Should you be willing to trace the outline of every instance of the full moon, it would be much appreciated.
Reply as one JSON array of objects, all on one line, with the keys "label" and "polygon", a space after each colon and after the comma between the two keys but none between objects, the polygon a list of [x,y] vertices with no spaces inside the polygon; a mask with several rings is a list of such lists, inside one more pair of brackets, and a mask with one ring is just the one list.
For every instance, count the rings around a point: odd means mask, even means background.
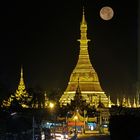
[{"label": "full moon", "polygon": [[113,15],[114,17],[114,12],[112,8],[108,6],[104,6],[106,7],[101,8],[100,13],[100,17],[104,20],[108,20],[112,19]]}]

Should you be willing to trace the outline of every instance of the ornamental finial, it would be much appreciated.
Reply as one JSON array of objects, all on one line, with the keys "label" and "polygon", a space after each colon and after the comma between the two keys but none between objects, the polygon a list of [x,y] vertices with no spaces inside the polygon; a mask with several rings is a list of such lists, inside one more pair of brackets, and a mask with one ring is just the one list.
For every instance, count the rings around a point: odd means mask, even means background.
[{"label": "ornamental finial", "polygon": [[86,24],[85,15],[85,10],[83,5],[83,13],[82,20],[82,24]]},{"label": "ornamental finial", "polygon": [[21,65],[21,78],[23,78],[23,67]]}]

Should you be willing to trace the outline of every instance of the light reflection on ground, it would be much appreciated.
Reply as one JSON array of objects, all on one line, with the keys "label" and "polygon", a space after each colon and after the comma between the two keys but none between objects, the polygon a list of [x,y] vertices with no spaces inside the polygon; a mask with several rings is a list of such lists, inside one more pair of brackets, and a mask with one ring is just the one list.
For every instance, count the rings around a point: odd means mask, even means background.
[{"label": "light reflection on ground", "polygon": [[86,135],[81,136],[83,135],[79,136],[81,135],[79,135],[77,140],[111,140],[109,136],[104,136],[106,135],[101,136],[89,135],[90,136]]}]

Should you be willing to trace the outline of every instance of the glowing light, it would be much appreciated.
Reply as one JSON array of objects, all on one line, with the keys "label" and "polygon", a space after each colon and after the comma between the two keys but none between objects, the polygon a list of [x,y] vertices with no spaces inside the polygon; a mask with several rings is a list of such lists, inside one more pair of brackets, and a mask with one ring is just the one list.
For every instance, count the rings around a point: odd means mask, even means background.
[{"label": "glowing light", "polygon": [[76,116],[78,115],[74,116],[74,120],[78,120],[78,116]]},{"label": "glowing light", "polygon": [[17,112],[13,112],[12,114],[11,112],[11,116],[13,116],[17,114]]},{"label": "glowing light", "polygon": [[50,102],[49,106],[50,108],[54,108],[54,103],[52,103]]},{"label": "glowing light", "polygon": [[104,20],[109,20],[113,18],[114,14],[114,12],[112,8],[108,6],[104,6],[106,7],[101,8],[100,13],[100,17]]}]

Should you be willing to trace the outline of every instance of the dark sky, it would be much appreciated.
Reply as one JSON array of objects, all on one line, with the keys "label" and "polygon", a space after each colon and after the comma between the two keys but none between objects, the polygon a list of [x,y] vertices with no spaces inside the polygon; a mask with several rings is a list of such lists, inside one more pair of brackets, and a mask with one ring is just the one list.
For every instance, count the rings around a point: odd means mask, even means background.
[{"label": "dark sky", "polygon": [[[39,85],[43,88],[49,90],[56,88],[60,88],[63,92],[67,85],[71,73],[77,62],[79,50],[79,42],[76,40],[80,38],[80,25],[83,5],[85,5],[85,13],[88,26],[88,38],[92,40],[89,43],[89,51],[91,62],[97,73],[102,87],[106,92],[112,96],[115,96],[119,94],[128,94],[135,95],[133,91],[137,80],[137,46],[138,12],[138,0],[133,1],[111,0],[67,0],[51,1],[45,0],[47,1],[35,1],[31,2],[27,1],[16,2],[12,1],[5,1],[1,3],[0,25],[0,46],[1,50],[0,57],[0,82],[6,84],[10,90],[16,90],[19,81],[21,64],[23,66],[25,83],[27,88]],[[99,15],[99,11],[104,6],[109,6],[113,8],[114,12],[114,16],[111,20],[107,21],[102,20]]]}]

